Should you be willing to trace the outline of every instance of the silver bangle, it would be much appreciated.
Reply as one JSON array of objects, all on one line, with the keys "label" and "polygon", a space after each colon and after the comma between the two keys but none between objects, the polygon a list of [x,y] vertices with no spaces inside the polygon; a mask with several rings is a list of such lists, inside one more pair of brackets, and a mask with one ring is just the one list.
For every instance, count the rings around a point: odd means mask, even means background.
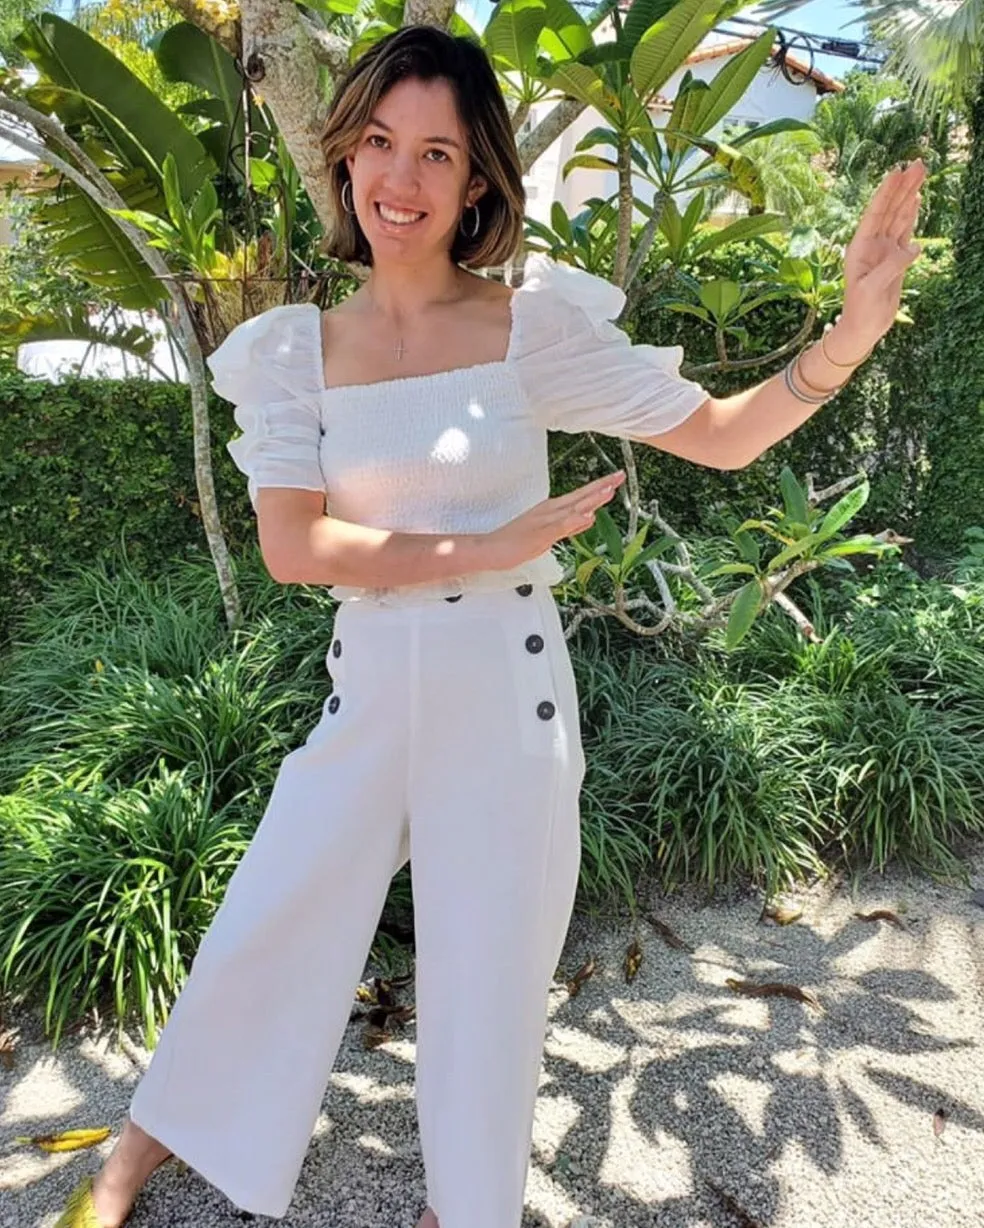
[{"label": "silver bangle", "polygon": [[793,369],[799,357],[797,353],[785,367],[783,373],[785,385],[795,398],[804,403],[818,406],[824,404],[831,399],[841,389],[838,388],[818,396],[805,393],[796,386],[793,377]]}]

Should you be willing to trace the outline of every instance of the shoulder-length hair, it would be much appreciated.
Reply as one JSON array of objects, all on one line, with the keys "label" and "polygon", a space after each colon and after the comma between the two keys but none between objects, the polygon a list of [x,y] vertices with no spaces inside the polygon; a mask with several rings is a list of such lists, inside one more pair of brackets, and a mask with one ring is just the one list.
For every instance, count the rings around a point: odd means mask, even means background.
[{"label": "shoulder-length hair", "polygon": [[349,176],[345,159],[367,125],[384,95],[399,81],[410,78],[426,81],[445,79],[454,91],[460,120],[467,133],[471,175],[481,175],[489,185],[479,202],[480,223],[474,237],[464,237],[459,226],[450,254],[453,262],[480,268],[501,266],[516,255],[522,243],[525,202],[522,169],[505,101],[486,53],[472,38],[451,35],[436,26],[409,25],[376,42],[351,67],[338,86],[318,142],[331,176],[332,211],[325,243],[327,252],[341,259],[371,265],[372,250],[356,217],[345,210],[341,194]]}]

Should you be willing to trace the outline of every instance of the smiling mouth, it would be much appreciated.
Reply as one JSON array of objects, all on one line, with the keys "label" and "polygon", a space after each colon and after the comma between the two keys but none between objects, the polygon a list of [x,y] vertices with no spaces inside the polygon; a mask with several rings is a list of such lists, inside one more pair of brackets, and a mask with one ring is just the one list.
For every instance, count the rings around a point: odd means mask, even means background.
[{"label": "smiling mouth", "polygon": [[375,205],[375,209],[380,218],[391,225],[408,226],[420,221],[427,215],[423,212],[401,210],[391,208],[377,201]]}]

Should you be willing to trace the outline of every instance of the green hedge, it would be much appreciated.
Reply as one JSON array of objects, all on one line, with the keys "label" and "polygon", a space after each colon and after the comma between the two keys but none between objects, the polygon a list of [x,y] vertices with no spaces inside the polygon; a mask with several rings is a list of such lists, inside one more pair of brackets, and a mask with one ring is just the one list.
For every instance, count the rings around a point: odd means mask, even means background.
[{"label": "green hedge", "polygon": [[[0,523],[0,639],[4,639],[15,611],[37,596],[44,581],[65,574],[68,565],[114,555],[123,547],[136,567],[159,567],[161,559],[198,554],[207,549],[197,512],[189,389],[155,381],[70,378],[58,384],[9,372],[0,377]],[[211,410],[213,467],[223,519],[231,549],[237,550],[256,535],[243,479],[223,446],[235,431],[231,407],[215,397]]]},{"label": "green hedge", "polygon": [[984,297],[984,77],[971,110],[972,151],[964,180],[957,235],[954,244],[953,293],[940,315],[939,352],[927,399],[932,408],[929,450],[931,473],[920,515],[918,542],[925,553],[944,557],[960,547],[965,530],[984,521]]}]

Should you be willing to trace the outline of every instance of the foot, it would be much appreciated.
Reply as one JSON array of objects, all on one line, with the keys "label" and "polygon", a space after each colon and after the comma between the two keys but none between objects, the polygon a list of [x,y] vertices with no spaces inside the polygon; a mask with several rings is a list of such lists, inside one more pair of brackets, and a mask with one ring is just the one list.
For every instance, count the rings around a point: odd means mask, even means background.
[{"label": "foot", "polygon": [[418,1222],[416,1228],[439,1228],[439,1222],[437,1216],[429,1206],[427,1208]]},{"label": "foot", "polygon": [[121,1228],[131,1209],[138,1193],[152,1172],[171,1156],[172,1152],[128,1119],[120,1138],[106,1163],[94,1179],[92,1190],[93,1203],[102,1228]]}]

